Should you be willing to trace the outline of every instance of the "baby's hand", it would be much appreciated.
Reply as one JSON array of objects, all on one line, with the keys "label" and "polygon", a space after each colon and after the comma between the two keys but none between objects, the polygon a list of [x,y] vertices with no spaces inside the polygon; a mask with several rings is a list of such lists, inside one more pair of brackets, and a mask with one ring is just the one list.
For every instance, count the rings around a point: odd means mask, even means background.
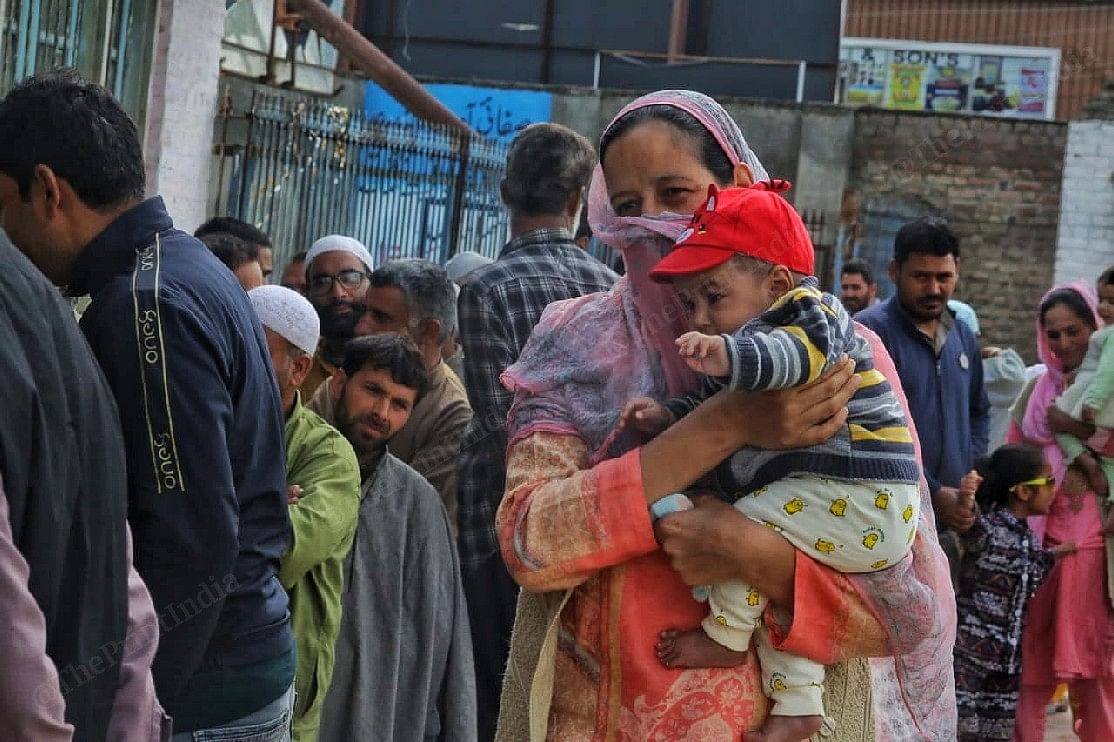
[{"label": "baby's hand", "polygon": [[646,434],[655,435],[659,434],[675,422],[673,414],[661,404],[652,399],[644,397],[632,400],[625,406],[620,416],[617,426],[617,432],[621,432],[629,427]]},{"label": "baby's hand", "polygon": [[726,342],[722,336],[711,336],[696,332],[687,332],[676,341],[680,354],[690,368],[694,371],[710,376],[722,377],[730,375],[730,362],[726,346]]},{"label": "baby's hand", "polygon": [[1097,411],[1093,408],[1084,406],[1081,412],[1081,421],[1089,425],[1094,425],[1096,420],[1096,415]]}]

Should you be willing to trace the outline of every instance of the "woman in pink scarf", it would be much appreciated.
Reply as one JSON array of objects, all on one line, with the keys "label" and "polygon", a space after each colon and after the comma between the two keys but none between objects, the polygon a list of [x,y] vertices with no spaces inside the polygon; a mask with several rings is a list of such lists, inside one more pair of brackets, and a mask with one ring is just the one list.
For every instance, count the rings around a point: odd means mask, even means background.
[{"label": "woman in pink scarf", "polygon": [[[1057,683],[1068,682],[1073,703],[1077,705],[1078,733],[1084,742],[1114,741],[1114,653],[1110,642],[1114,635],[1114,612],[1107,597],[1105,572],[1106,566],[1099,500],[1088,488],[1086,477],[1074,469],[1068,470],[1054,436],[1061,425],[1073,423],[1056,414],[1054,402],[1070,382],[1072,374],[1082,362],[1091,334],[1101,326],[1094,289],[1088,284],[1080,282],[1054,288],[1041,301],[1037,325],[1039,357],[1048,370],[1025,388],[1014,407],[1008,441],[1026,441],[1043,447],[1059,487],[1045,521],[1044,540],[1047,547],[1074,542],[1078,551],[1058,561],[1028,606],[1022,642],[1022,683],[1014,740],[1032,742],[1044,739],[1045,708]],[[1078,435],[1086,441],[1089,431],[1074,431]]]},{"label": "woman in pink scarf", "polygon": [[[738,740],[761,726],[768,709],[754,658],[735,668],[666,669],[657,659],[653,645],[662,629],[697,626],[707,608],[693,600],[686,584],[708,584],[728,577],[752,580],[779,608],[782,648],[833,667],[828,676],[826,703],[835,740],[955,740],[955,712],[950,653],[954,636],[954,601],[926,497],[913,554],[892,569],[869,575],[841,575],[796,552],[778,535],[716,502],[665,519],[659,529],[666,549],[659,548],[647,509],[655,500],[688,487],[742,445],[793,447],[828,438],[845,417],[843,407],[856,385],[846,367],[811,388],[780,393],[718,395],[654,440],[643,443],[634,432],[613,433],[624,402],[640,395],[663,400],[692,389],[696,381],[680,360],[672,342],[684,327],[683,312],[671,288],[650,282],[648,270],[668,250],[713,181],[719,186],[744,185],[769,176],[725,111],[708,97],[687,91],[661,91],[630,103],[605,131],[589,198],[589,218],[595,235],[623,253],[627,275],[609,292],[551,305],[504,383],[517,393],[509,418],[507,489],[496,519],[503,556],[523,590],[507,671],[498,738],[508,740]],[[874,346],[876,367],[900,390],[892,363],[876,338],[866,333]]]}]

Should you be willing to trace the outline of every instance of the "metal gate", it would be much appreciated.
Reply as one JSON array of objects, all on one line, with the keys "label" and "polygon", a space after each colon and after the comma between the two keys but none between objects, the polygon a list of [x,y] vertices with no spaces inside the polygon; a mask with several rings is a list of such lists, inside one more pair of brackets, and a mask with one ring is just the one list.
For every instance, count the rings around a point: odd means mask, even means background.
[{"label": "metal gate", "polygon": [[311,99],[254,92],[243,147],[237,147],[226,141],[222,142],[217,211],[240,218],[267,232],[275,246],[275,264],[280,265],[324,235],[338,232],[361,240],[371,252],[377,264],[402,257],[419,257],[442,263],[458,251],[473,250],[494,258],[507,239],[507,218],[498,193],[507,155],[507,144],[481,138],[465,139],[454,130],[418,123],[371,121],[361,112]]},{"label": "metal gate", "polygon": [[74,67],[87,79],[101,83],[111,90],[143,131],[151,52],[154,40],[158,3],[154,0],[0,0],[0,95],[28,76],[61,67]]}]

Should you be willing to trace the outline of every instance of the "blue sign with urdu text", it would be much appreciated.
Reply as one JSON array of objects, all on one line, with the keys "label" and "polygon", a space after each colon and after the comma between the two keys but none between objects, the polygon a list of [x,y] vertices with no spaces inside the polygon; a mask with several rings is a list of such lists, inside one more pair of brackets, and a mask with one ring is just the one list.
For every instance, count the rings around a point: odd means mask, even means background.
[{"label": "blue sign with urdu text", "polygon": [[[520,130],[531,124],[550,121],[552,109],[552,94],[538,91],[495,88],[456,84],[426,84],[425,88],[436,98],[482,136],[501,141],[510,142]],[[365,112],[371,121],[396,122],[413,122],[415,117],[378,85],[368,81],[365,93]]]}]

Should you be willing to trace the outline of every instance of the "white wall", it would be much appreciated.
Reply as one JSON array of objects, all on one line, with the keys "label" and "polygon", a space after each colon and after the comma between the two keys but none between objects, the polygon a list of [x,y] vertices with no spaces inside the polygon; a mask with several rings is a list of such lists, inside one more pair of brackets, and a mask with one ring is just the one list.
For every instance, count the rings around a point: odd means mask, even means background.
[{"label": "white wall", "polygon": [[1079,279],[1094,282],[1102,271],[1114,265],[1114,121],[1089,120],[1072,122],[1069,127],[1064,167],[1060,218],[1054,280],[1058,283]]},{"label": "white wall", "polygon": [[148,192],[162,194],[177,228],[191,231],[205,220],[207,213],[213,125],[218,103],[221,42],[224,26],[225,10],[223,0],[160,0],[160,17],[150,81],[145,147],[148,173]]}]

